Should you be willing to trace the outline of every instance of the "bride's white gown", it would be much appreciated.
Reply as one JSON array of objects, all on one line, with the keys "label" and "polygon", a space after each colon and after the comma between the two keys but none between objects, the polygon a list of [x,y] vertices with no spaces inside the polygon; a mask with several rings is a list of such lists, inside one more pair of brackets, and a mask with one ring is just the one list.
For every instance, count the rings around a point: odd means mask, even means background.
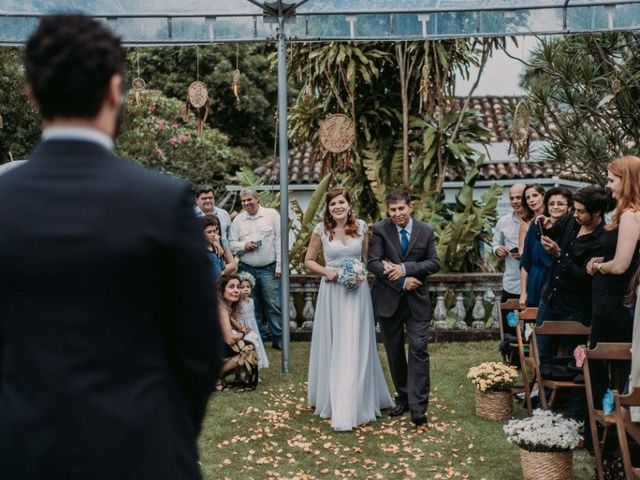
[{"label": "bride's white gown", "polygon": [[[365,281],[359,288],[348,291],[339,283],[327,282],[323,277],[319,289],[313,327],[309,367],[308,388],[309,405],[315,406],[315,414],[323,418],[331,418],[331,426],[336,430],[351,430],[358,425],[375,420],[380,414],[381,409],[394,406],[384,377],[376,347],[376,342],[373,311],[369,286]],[[336,239],[330,241],[323,224],[318,224],[313,231],[321,238],[325,262],[328,267],[337,266],[343,258],[361,258],[363,238],[368,226],[358,219],[360,237],[350,237],[345,243]]]}]

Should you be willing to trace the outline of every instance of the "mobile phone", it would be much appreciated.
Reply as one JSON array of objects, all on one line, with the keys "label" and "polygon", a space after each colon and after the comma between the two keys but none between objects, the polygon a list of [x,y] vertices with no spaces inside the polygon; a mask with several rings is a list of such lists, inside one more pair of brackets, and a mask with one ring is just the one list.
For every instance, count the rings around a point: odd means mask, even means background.
[{"label": "mobile phone", "polygon": [[543,228],[540,222],[536,222],[536,229],[537,227],[536,235],[539,241],[541,238],[544,234]]},{"label": "mobile phone", "polygon": [[261,246],[262,244],[262,240],[258,240],[254,242],[254,243],[256,247],[257,248]]},{"label": "mobile phone", "polygon": [[513,254],[513,253],[517,253],[519,250],[517,246],[509,250],[509,252]]}]

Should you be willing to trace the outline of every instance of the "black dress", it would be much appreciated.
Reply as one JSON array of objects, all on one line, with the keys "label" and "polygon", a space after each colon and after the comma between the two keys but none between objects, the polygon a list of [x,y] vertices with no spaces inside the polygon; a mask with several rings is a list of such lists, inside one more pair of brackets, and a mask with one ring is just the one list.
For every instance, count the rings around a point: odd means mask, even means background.
[{"label": "black dress", "polygon": [[[638,262],[638,253],[637,248],[632,260],[626,271],[621,275],[605,274],[596,274],[592,283],[592,326],[590,347],[594,348],[598,342],[632,342],[633,315],[630,309],[624,306],[624,298],[631,278],[636,270]],[[599,238],[605,263],[615,257],[618,235],[618,229],[611,231],[605,231]]]},{"label": "black dress", "polygon": [[[638,261],[638,252],[637,247],[628,269],[622,274],[596,274],[593,279],[592,286],[592,320],[591,327],[590,348],[594,348],[598,342],[632,342],[633,316],[632,310],[624,306],[624,299],[630,280],[637,267]],[[602,409],[602,399],[607,387],[621,391],[627,381],[630,369],[628,362],[602,362],[594,361],[590,366],[592,381],[594,405],[596,409]],[[618,229],[611,231],[605,231],[599,238],[602,254],[605,262],[614,259],[618,237]]]}]

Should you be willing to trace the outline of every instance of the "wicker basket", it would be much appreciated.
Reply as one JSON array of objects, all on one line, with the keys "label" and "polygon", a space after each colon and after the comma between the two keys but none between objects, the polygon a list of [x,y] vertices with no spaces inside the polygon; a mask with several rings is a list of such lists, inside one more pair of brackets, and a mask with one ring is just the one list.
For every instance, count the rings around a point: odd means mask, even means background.
[{"label": "wicker basket", "polygon": [[571,480],[572,474],[573,451],[565,452],[530,452],[520,448],[521,463],[524,480]]},{"label": "wicker basket", "polygon": [[496,391],[482,392],[476,389],[476,415],[479,417],[494,421],[503,421],[512,417],[513,405],[511,394],[509,391]]}]

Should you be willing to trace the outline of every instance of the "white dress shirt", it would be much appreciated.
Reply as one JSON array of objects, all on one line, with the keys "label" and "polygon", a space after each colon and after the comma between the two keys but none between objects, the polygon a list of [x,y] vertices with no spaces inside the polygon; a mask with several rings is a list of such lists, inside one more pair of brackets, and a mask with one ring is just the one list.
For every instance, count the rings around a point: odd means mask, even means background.
[{"label": "white dress shirt", "polygon": [[[260,205],[255,215],[251,216],[244,210],[235,217],[232,223],[230,244],[232,252],[240,256],[240,261],[254,267],[262,267],[276,262],[276,273],[281,273],[280,214],[274,209],[264,207]],[[261,241],[262,245],[250,252],[244,250],[246,242],[256,242]]]},{"label": "white dress shirt", "polygon": [[113,150],[114,144],[113,139],[105,133],[97,129],[91,127],[77,126],[71,126],[60,125],[45,128],[41,135],[42,141],[53,140],[63,140],[86,141],[99,144],[109,150]]},{"label": "white dress shirt", "polygon": [[[397,230],[399,238],[400,244],[402,247],[402,235],[401,231],[403,228],[406,232],[406,235],[409,243],[410,243],[413,220],[411,216],[406,227],[402,227],[398,225],[396,225]],[[406,277],[406,271],[404,263],[401,264],[403,271],[403,275],[405,279],[403,282],[403,289],[405,289],[407,280]]]},{"label": "white dress shirt", "polygon": [[[492,244],[493,253],[496,254],[498,247],[503,246],[509,250],[518,247],[519,228],[521,222],[513,213],[502,216],[498,221],[494,229],[494,234]],[[502,285],[503,291],[513,294],[520,294],[520,262],[510,255],[505,258],[505,266]]]}]

